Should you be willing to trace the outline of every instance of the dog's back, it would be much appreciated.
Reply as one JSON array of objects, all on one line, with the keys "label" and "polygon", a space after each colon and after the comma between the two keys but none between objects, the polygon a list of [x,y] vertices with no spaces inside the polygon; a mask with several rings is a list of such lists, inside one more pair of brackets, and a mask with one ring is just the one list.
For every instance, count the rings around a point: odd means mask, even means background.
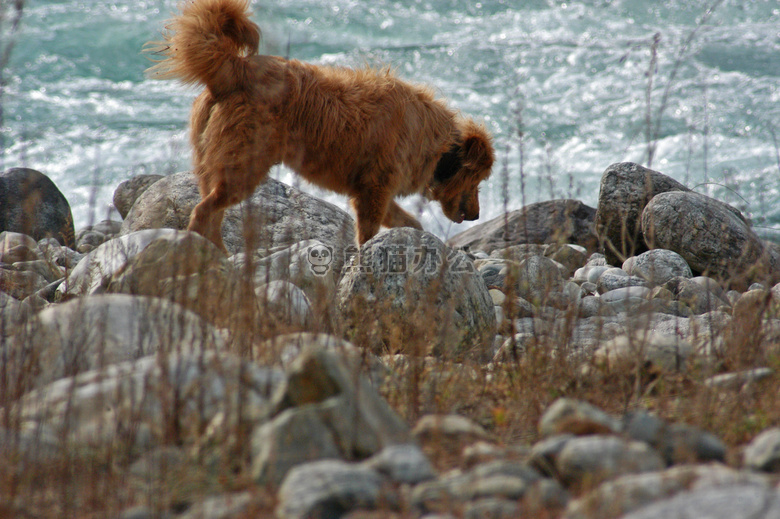
[{"label": "dog's back", "polygon": [[399,79],[389,70],[319,67],[296,61],[286,63],[288,89],[280,116],[289,134],[284,161],[287,165],[314,183],[326,188],[351,195],[365,188],[367,172],[378,164],[388,169],[375,174],[400,175],[395,181],[398,195],[421,191],[422,184],[430,180],[438,156],[447,149],[455,130],[455,113],[435,98],[428,88],[411,85]]}]

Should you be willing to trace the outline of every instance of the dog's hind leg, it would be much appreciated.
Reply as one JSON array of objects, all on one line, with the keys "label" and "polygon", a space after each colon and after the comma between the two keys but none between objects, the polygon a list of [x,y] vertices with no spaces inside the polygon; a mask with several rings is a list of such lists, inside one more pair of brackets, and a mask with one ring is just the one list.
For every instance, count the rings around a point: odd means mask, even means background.
[{"label": "dog's hind leg", "polygon": [[225,209],[234,203],[227,187],[224,182],[219,182],[201,201],[193,210],[191,214],[188,230],[196,232],[212,242],[225,252],[228,252],[224,245],[221,233],[221,227]]},{"label": "dog's hind leg", "polygon": [[207,176],[198,174],[204,182],[211,181],[210,185],[201,185],[202,200],[192,211],[188,230],[197,232],[217,245],[223,251],[227,252],[222,239],[221,228],[225,210],[230,207],[243,201],[251,196],[257,186],[266,178],[267,174],[274,162],[274,156],[259,157],[249,151],[240,152],[239,156],[246,159],[243,163],[227,168],[217,169],[218,175]]},{"label": "dog's hind leg", "polygon": [[422,226],[414,217],[404,210],[392,199],[389,204],[388,208],[382,221],[382,225],[389,228],[398,227],[411,227],[419,230],[423,230]]}]

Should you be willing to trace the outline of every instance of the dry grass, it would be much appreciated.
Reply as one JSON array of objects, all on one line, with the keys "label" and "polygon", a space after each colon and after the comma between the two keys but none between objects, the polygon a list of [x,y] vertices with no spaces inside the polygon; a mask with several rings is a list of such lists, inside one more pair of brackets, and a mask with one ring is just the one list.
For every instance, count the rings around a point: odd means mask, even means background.
[{"label": "dry grass", "polygon": [[[583,359],[573,351],[570,327],[562,326],[557,333],[540,337],[522,353],[503,363],[485,365],[468,360],[461,362],[424,357],[432,340],[420,331],[430,330],[430,316],[412,316],[398,340],[408,354],[404,359],[385,358],[393,373],[380,390],[385,398],[411,427],[421,415],[433,413],[465,415],[484,427],[500,446],[529,446],[539,439],[538,422],[546,408],[560,396],[584,400],[618,417],[633,409],[648,409],[669,422],[683,422],[710,431],[727,443],[729,465],[740,466],[740,449],[762,430],[780,423],[780,337],[758,331],[758,324],[779,316],[771,304],[748,316],[736,316],[730,327],[712,341],[722,344],[715,362],[694,362],[683,372],[649,371],[639,360],[608,369]],[[11,378],[5,353],[0,361],[0,442],[0,518],[106,517],[141,504],[156,512],[182,511],[203,495],[248,490],[254,495],[254,504],[245,517],[271,516],[275,503],[272,491],[256,485],[248,475],[247,430],[233,430],[209,437],[204,427],[201,440],[228,439],[214,451],[220,455],[208,458],[197,442],[187,443],[176,433],[168,437],[169,445],[182,448],[187,455],[185,463],[158,467],[160,474],[133,475],[133,464],[146,453],[133,444],[137,429],[107,444],[77,449],[64,437],[46,438],[46,431],[22,431],[19,417],[12,405],[17,387],[29,387],[36,374],[32,370]],[[233,335],[231,346],[233,352],[262,365],[279,364],[278,351],[257,351],[265,339],[292,329],[262,318]],[[759,367],[770,367],[773,374],[756,383],[722,388],[710,388],[704,381],[714,375]],[[343,336],[333,300],[323,293],[311,303],[317,319],[311,329]],[[651,60],[648,89],[647,134],[648,164],[652,159],[668,88],[654,119],[650,105],[654,64]],[[464,463],[460,452],[453,452],[444,443],[433,457],[442,470]],[[380,353],[367,329],[351,335],[355,346]],[[521,173],[520,193],[524,194],[522,111],[516,111]],[[161,388],[160,401],[176,402],[176,396],[170,388]],[[34,457],[23,453],[21,442],[31,438]],[[0,11],[0,23],[19,23],[5,11]],[[560,314],[559,322],[575,322],[572,310]],[[177,406],[171,405],[167,418],[178,424]],[[410,513],[394,512],[381,517],[412,517]],[[510,324],[499,332],[510,338],[514,333]],[[555,512],[539,511],[535,517],[555,517]],[[644,320],[640,314],[630,318],[639,327]],[[511,317],[515,311],[508,302],[504,313]],[[246,283],[252,286],[248,267]],[[4,84],[0,75],[0,97]]]},{"label": "dry grass", "polygon": [[[669,422],[683,422],[712,432],[729,446],[729,464],[740,466],[740,448],[765,428],[780,424],[780,356],[774,335],[757,333],[757,323],[776,316],[774,308],[767,304],[761,314],[738,317],[714,342],[723,343],[714,362],[693,362],[683,373],[648,370],[639,360],[608,368],[594,364],[574,349],[570,325],[576,321],[572,309],[559,312],[557,331],[539,337],[514,358],[502,363],[484,365],[471,360],[460,362],[424,356],[430,349],[430,334],[418,333],[430,329],[430,316],[413,314],[398,340],[407,354],[402,361],[379,349],[367,332],[352,335],[355,346],[385,355],[392,374],[380,391],[411,427],[423,414],[461,414],[483,426],[500,446],[529,446],[539,439],[537,425],[544,410],[557,398],[566,397],[587,401],[618,417],[631,409],[648,409]],[[0,363],[2,378],[0,425],[11,439],[3,443],[0,459],[0,517],[103,517],[140,504],[155,510],[182,511],[202,496],[248,489],[256,495],[255,513],[271,514],[274,504],[273,492],[252,482],[248,474],[248,431],[238,422],[237,429],[210,436],[205,421],[195,442],[181,435],[176,395],[171,387],[161,387],[160,401],[171,402],[166,415],[171,425],[167,442],[184,450],[187,461],[177,468],[161,469],[166,477],[139,479],[131,467],[141,457],[150,455],[132,441],[138,430],[106,445],[76,449],[65,437],[55,438],[54,446],[43,442],[32,451],[53,450],[39,462],[16,451],[14,440],[21,427],[9,396],[14,386],[29,387],[33,371],[8,381],[5,357]],[[278,352],[257,350],[266,338],[291,329],[274,322],[264,324],[261,317],[259,326],[246,326],[233,336],[232,351],[262,365],[279,364]],[[756,368],[771,367],[774,374],[754,384],[717,389],[706,386],[705,380],[716,374]],[[313,329],[342,336],[334,311],[335,303],[324,296],[312,305],[319,318]],[[443,443],[432,456],[442,470],[463,464],[462,453]],[[643,314],[631,316],[627,322],[642,326]],[[196,446],[223,441],[212,449],[198,450]],[[506,306],[505,313],[511,316],[515,309]],[[512,337],[511,327],[500,331]]]}]

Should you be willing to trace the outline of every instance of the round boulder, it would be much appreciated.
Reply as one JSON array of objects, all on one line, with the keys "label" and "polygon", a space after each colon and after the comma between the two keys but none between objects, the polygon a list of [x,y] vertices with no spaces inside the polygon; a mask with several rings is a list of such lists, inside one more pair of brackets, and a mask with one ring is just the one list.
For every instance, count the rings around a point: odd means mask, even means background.
[{"label": "round boulder", "polygon": [[644,208],[650,200],[658,194],[670,191],[690,191],[685,186],[667,176],[634,163],[627,162],[610,165],[602,175],[595,222],[596,231],[603,246],[606,259],[610,264],[616,265],[622,263],[626,258],[643,252],[649,249],[643,235],[640,219]]},{"label": "round boulder", "polygon": [[719,280],[732,281],[739,285],[746,285],[761,274],[765,252],[764,245],[737,211],[723,203],[703,195],[691,192],[670,192],[660,194],[649,202],[642,213],[641,223],[644,235],[656,247],[675,251],[685,260],[693,271],[707,274]]},{"label": "round boulder", "polygon": [[151,448],[173,442],[187,448],[197,443],[209,460],[219,454],[209,446],[231,444],[238,441],[240,427],[251,427],[260,421],[261,410],[269,405],[273,394],[283,383],[284,375],[278,368],[259,366],[254,362],[227,352],[206,350],[202,351],[175,351],[165,355],[148,355],[129,361],[116,363],[58,380],[28,393],[14,403],[13,411],[18,420],[20,430],[52,431],[62,452],[80,452],[87,448],[113,448],[120,443],[135,452],[150,452]]},{"label": "round boulder", "polygon": [[119,184],[116,189],[113,196],[113,203],[123,220],[127,216],[136,199],[150,186],[164,177],[161,175],[155,175],[147,174],[133,177]]},{"label": "round boulder", "polygon": [[641,277],[653,286],[662,285],[674,277],[692,278],[692,274],[691,270],[686,261],[676,252],[664,249],[655,249],[627,259],[622,265],[622,269],[629,274]]},{"label": "round boulder", "polygon": [[655,501],[628,514],[622,516],[622,519],[654,519],[658,518],[693,519],[705,518],[716,519],[748,518],[752,517],[766,519],[780,517],[780,492],[760,484],[750,483],[736,483],[717,486],[696,485],[690,490],[666,499]]},{"label": "round boulder", "polygon": [[496,321],[492,301],[485,283],[466,254],[449,248],[432,234],[409,228],[394,228],[378,235],[364,244],[356,255],[345,265],[338,292],[338,307],[350,334],[357,344],[368,344],[373,350],[409,353],[423,355],[430,354],[454,356],[471,355],[482,356],[487,355],[495,333]]},{"label": "round boulder", "polygon": [[646,367],[669,372],[684,371],[687,359],[693,352],[692,346],[686,341],[674,335],[640,331],[632,335],[622,335],[603,342],[594,353],[594,361],[598,364],[603,364],[610,368],[615,369],[620,367],[635,366]]},{"label": "round boulder", "polygon": [[269,319],[282,327],[305,328],[312,320],[312,313],[311,304],[305,293],[298,287],[292,283],[282,280],[276,280],[257,287],[255,291],[262,313],[262,319]]},{"label": "round boulder", "polygon": [[372,469],[356,464],[349,464],[339,460],[321,460],[302,465],[291,470],[279,489],[279,502],[277,506],[277,516],[293,519],[335,517],[341,517],[356,508],[373,509],[379,505],[382,479],[380,475]]},{"label": "round boulder", "polygon": [[[253,248],[260,247],[268,248],[288,246],[306,239],[317,239],[340,253],[354,242],[354,221],[346,212],[333,205],[306,194],[295,188],[268,177],[248,200],[226,210],[222,230],[223,241],[228,251],[233,254],[243,250],[248,236],[253,239]],[[152,184],[137,199],[124,220],[121,235],[139,230],[164,227],[183,230],[188,227],[191,212],[200,200],[195,176],[188,172],[182,172],[164,178]],[[252,222],[246,227],[244,222]]]},{"label": "round boulder", "polygon": [[620,422],[602,410],[586,402],[567,398],[559,398],[549,406],[542,416],[539,423],[539,434],[545,438],[564,433],[582,434],[586,433],[615,433],[620,432],[621,428]]}]

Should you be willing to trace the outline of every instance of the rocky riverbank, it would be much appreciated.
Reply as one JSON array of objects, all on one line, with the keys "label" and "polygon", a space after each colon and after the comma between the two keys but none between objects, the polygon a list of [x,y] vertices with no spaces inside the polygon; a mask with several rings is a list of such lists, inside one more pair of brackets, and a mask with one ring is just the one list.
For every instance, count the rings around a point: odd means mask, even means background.
[{"label": "rocky riverbank", "polygon": [[[738,210],[637,165],[623,162],[605,170],[597,209],[569,199],[531,205],[475,227],[445,243],[427,232],[393,228],[356,249],[352,218],[342,210],[271,179],[244,206],[228,210],[222,232],[229,258],[200,236],[183,231],[199,195],[190,173],[132,179],[117,187],[114,203],[124,220],[75,230],[65,199],[41,173],[15,169],[0,176],[0,326],[0,516],[185,517],[548,517],[577,518],[780,517],[780,251],[758,237]],[[42,189],[25,192],[19,180],[29,177]]]}]

